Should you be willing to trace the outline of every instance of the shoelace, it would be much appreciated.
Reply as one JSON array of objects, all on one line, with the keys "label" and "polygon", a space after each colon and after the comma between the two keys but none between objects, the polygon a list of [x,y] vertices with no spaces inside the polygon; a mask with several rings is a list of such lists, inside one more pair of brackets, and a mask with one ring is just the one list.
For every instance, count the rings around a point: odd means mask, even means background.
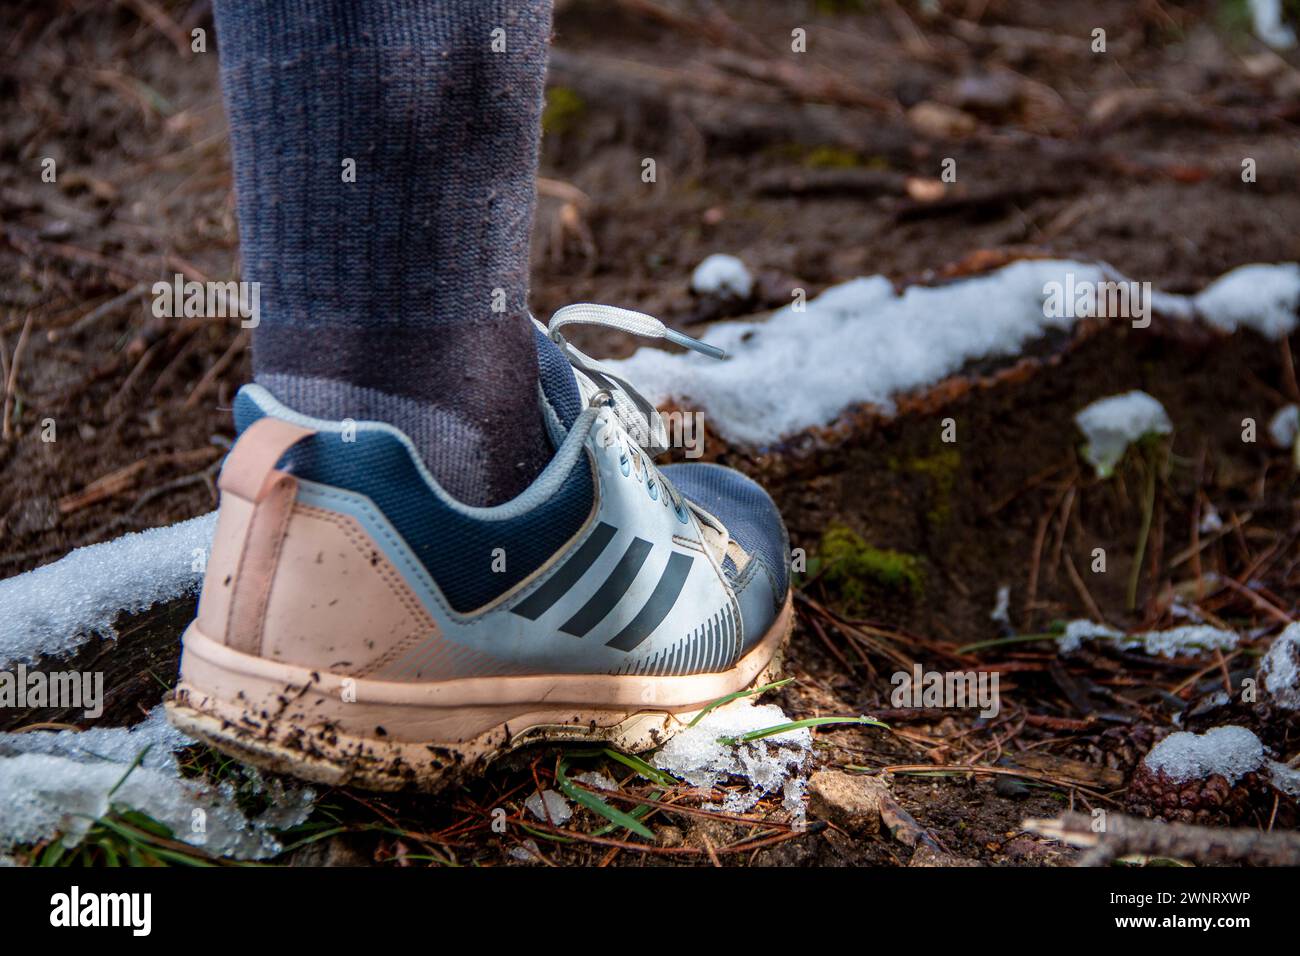
[{"label": "shoelace", "polygon": [[565,326],[577,324],[599,325],[647,337],[664,339],[714,358],[726,358],[723,350],[669,328],[660,320],[650,315],[614,306],[582,303],[563,307],[554,313],[546,327],[547,334],[560,349],[573,367],[581,371],[599,386],[608,399],[610,410],[639,447],[635,450],[627,448],[618,429],[605,428],[601,438],[605,442],[616,441],[620,448],[620,464],[626,476],[632,468],[645,468],[647,488],[652,498],[657,498],[659,486],[666,492],[664,503],[671,503],[679,519],[685,521],[685,503],[679,491],[666,479],[650,459],[669,447],[666,429],[656,406],[622,375],[573,346],[560,332]]},{"label": "shoelace", "polygon": [[629,381],[606,365],[590,357],[568,342],[560,332],[565,326],[577,324],[599,325],[647,337],[664,339],[714,358],[726,358],[723,350],[669,328],[660,320],[650,315],[614,306],[583,303],[563,307],[553,314],[546,328],[547,334],[563,352],[573,367],[580,370],[610,394],[615,413],[640,446],[653,456],[665,451],[669,446],[665,427],[656,407]]}]

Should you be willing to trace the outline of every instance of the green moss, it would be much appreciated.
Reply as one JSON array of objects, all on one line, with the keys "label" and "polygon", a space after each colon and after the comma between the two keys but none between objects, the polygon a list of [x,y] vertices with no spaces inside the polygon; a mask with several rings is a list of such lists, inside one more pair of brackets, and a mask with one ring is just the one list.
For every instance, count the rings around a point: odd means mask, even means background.
[{"label": "green moss", "polygon": [[864,13],[868,8],[868,0],[815,0],[815,8],[818,13],[826,15]]},{"label": "green moss", "polygon": [[542,127],[545,134],[561,134],[573,129],[587,108],[584,100],[570,88],[556,86],[547,89],[542,117]]},{"label": "green moss", "polygon": [[904,592],[917,597],[924,591],[924,577],[920,559],[913,555],[872,546],[850,528],[839,523],[828,526],[819,545],[816,561],[824,583],[850,605],[864,605],[872,588]]},{"label": "green moss", "polygon": [[946,445],[930,455],[912,458],[901,464],[895,461],[889,462],[892,470],[900,469],[926,477],[930,486],[931,506],[927,513],[927,520],[932,529],[942,528],[952,516],[952,493],[961,463],[961,454],[955,447]]},{"label": "green moss", "polygon": [[808,151],[803,160],[804,165],[811,168],[838,169],[861,167],[863,164],[862,158],[856,153],[850,150],[832,146],[819,146]]}]

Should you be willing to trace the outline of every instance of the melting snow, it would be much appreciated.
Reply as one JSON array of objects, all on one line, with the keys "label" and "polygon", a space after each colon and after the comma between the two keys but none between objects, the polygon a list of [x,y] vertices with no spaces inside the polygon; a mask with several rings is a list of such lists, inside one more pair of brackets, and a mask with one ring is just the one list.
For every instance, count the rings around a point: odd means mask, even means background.
[{"label": "melting snow", "polygon": [[609,791],[614,791],[618,789],[616,782],[604,774],[598,772],[590,771],[576,775],[573,779],[578,782],[594,789]]},{"label": "melting snow", "polygon": [[675,735],[655,755],[652,761],[655,766],[701,789],[709,790],[736,779],[748,782],[748,788],[729,791],[721,807],[725,813],[745,813],[765,796],[780,791],[785,808],[797,819],[802,819],[804,812],[804,794],[812,752],[812,733],[807,727],[740,744],[722,743],[719,738],[733,738],[753,731],[791,722],[778,705],[757,705],[751,697],[743,697],[710,712],[697,724]]},{"label": "melting snow", "polygon": [[691,289],[698,294],[748,299],[753,287],[753,279],[744,263],[738,257],[722,254],[713,254],[704,259],[695,269],[691,278]]},{"label": "melting snow", "polygon": [[[717,431],[729,440],[763,446],[811,427],[828,425],[852,405],[869,404],[891,413],[895,396],[932,385],[976,359],[1016,354],[1028,343],[1052,331],[1069,331],[1077,319],[1067,310],[1045,309],[1048,287],[1127,280],[1105,265],[1064,260],[1023,260],[989,274],[934,287],[912,286],[898,295],[886,277],[859,278],[831,288],[800,309],[791,304],[762,321],[723,322],[711,325],[706,339],[729,352],[723,363],[694,353],[675,354],[645,347],[628,359],[607,363],[644,389],[657,404],[676,397],[703,411]],[[1245,266],[1226,274],[1193,298],[1153,292],[1150,305],[1164,315],[1189,320],[1199,316],[1225,332],[1246,326],[1274,338],[1294,330],[1300,297],[1300,264]]]},{"label": "melting snow", "polygon": [[1061,653],[1073,653],[1087,640],[1109,640],[1122,650],[1141,648],[1148,654],[1170,658],[1187,654],[1193,655],[1216,649],[1226,650],[1236,647],[1240,637],[1236,633],[1205,625],[1187,625],[1164,630],[1127,634],[1109,626],[1086,620],[1073,620],[1067,624],[1064,634],[1057,639]]},{"label": "melting snow", "polygon": [[[96,820],[115,806],[137,810],[168,826],[176,837],[213,855],[258,860],[278,854],[282,848],[272,831],[300,825],[311,813],[315,793],[308,788],[285,788],[276,780],[267,792],[272,806],[251,820],[237,808],[235,787],[228,783],[216,786],[180,777],[172,750],[192,741],[168,725],[161,706],[134,728],[100,728],[87,731],[0,733],[0,850],[34,844],[61,834],[64,845],[75,846]],[[138,767],[131,764],[146,747],[150,748]]]},{"label": "melting snow", "polygon": [[1300,710],[1300,622],[1292,622],[1276,637],[1261,664],[1260,669],[1265,688],[1273,699],[1281,706],[1290,710]]},{"label": "melting snow", "polygon": [[1150,434],[1170,434],[1172,425],[1164,408],[1155,398],[1142,391],[1135,390],[1093,402],[1075,415],[1075,420],[1088,442],[1084,450],[1084,457],[1095,469],[1099,477],[1108,477],[1131,444]]},{"label": "melting snow", "polygon": [[990,619],[998,624],[1010,625],[1009,613],[1010,591],[1010,585],[1002,585],[998,587],[994,609],[990,614]]},{"label": "melting snow", "polygon": [[1162,772],[1175,782],[1204,778],[1212,774],[1221,774],[1232,784],[1247,773],[1260,769],[1264,762],[1263,745],[1253,732],[1245,728],[1230,725],[1213,728],[1202,735],[1185,732],[1174,732],[1154,747],[1144,759],[1144,764],[1153,772]]},{"label": "melting snow", "polygon": [[156,706],[141,723],[128,728],[120,727],[93,728],[83,731],[36,731],[20,733],[0,733],[0,758],[22,754],[41,754],[67,757],[81,762],[106,761],[121,765],[120,772],[130,765],[142,751],[148,750],[141,764],[145,768],[177,772],[174,751],[193,744],[192,739],[168,723],[163,706]]},{"label": "melting snow", "polygon": [[557,826],[563,826],[572,816],[573,811],[567,800],[560,794],[553,790],[548,789],[540,792],[535,792],[525,800],[525,806],[539,821]]},{"label": "melting snow", "polygon": [[196,590],[201,583],[202,570],[215,525],[215,512],[173,525],[129,534],[113,540],[76,549],[63,558],[29,572],[0,581],[0,665],[18,661],[31,662],[41,656],[60,654],[73,650],[93,634],[114,636],[113,622],[121,611],[137,612]]},{"label": "melting snow", "polygon": [[1300,306],[1300,263],[1258,264],[1241,266],[1225,274],[1192,299],[1198,313],[1210,324],[1226,332],[1232,332],[1240,328],[1250,328],[1269,338],[1276,339],[1290,334],[1297,326],[1297,310]]},{"label": "melting snow", "polygon": [[1282,0],[1247,0],[1252,20],[1253,33],[1266,44],[1276,50],[1289,50],[1296,45],[1297,39],[1295,30],[1285,22]]},{"label": "melting snow", "polygon": [[1212,534],[1222,530],[1224,524],[1221,516],[1213,504],[1207,504],[1199,525],[1199,532],[1202,534]]},{"label": "melting snow", "polygon": [[1289,404],[1284,406],[1275,413],[1268,426],[1268,433],[1274,444],[1282,448],[1291,448],[1296,442],[1297,434],[1300,430],[1300,407],[1295,404]]},{"label": "melting snow", "polygon": [[1283,793],[1295,798],[1300,798],[1300,770],[1276,761],[1269,761],[1269,767],[1272,784]]}]

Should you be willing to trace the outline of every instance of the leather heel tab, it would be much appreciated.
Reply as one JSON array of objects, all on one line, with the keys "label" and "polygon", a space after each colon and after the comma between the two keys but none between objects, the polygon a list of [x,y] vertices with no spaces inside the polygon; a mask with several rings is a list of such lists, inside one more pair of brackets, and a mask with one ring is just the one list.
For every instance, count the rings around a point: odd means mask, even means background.
[{"label": "leather heel tab", "polygon": [[275,482],[275,466],[282,456],[297,443],[315,434],[314,430],[298,426],[277,418],[267,416],[256,421],[241,435],[224,462],[218,482],[220,488],[252,502],[260,502],[270,493]]}]

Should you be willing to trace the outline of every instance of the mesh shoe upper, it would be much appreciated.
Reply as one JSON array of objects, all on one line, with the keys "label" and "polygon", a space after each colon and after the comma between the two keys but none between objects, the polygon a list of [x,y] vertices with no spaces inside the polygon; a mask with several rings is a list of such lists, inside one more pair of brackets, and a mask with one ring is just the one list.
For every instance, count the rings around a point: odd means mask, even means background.
[{"label": "mesh shoe upper", "polygon": [[[715,516],[725,525],[730,536],[749,557],[749,562],[737,567],[729,558],[726,563],[728,572],[738,592],[748,588],[771,588],[771,613],[765,613],[765,602],[756,598],[752,604],[741,595],[742,611],[747,611],[745,623],[746,645],[760,636],[785,598],[789,580],[789,551],[787,534],[778,510],[764,489],[752,480],[735,470],[711,463],[687,463],[663,466],[662,472],[687,498]],[[760,572],[768,578],[766,584],[757,576]],[[750,567],[751,562],[758,562],[759,567]]]}]

